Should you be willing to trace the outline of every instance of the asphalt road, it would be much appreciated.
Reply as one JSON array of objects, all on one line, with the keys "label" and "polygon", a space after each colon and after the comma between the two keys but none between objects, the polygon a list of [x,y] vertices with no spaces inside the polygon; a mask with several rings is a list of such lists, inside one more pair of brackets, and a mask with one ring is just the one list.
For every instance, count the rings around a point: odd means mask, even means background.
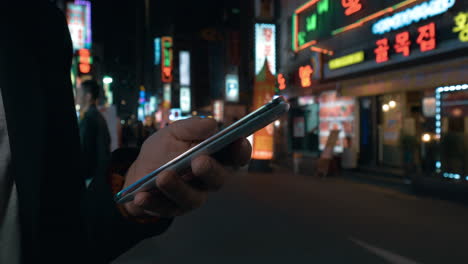
[{"label": "asphalt road", "polygon": [[406,194],[393,189],[341,179],[318,179],[285,172],[265,174],[240,172],[230,179],[222,191],[213,195],[204,207],[186,216],[178,218],[167,232],[160,236],[144,241],[118,259],[114,263],[201,263],[205,264],[220,263],[399,263],[468,263],[468,207],[451,202]]}]

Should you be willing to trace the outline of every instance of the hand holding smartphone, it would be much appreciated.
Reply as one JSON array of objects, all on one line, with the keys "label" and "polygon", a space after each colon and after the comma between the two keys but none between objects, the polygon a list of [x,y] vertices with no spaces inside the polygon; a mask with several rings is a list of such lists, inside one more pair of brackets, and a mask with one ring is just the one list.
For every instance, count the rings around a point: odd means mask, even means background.
[{"label": "hand holding smartphone", "polygon": [[277,97],[270,102],[244,117],[231,125],[183,153],[177,157],[150,173],[131,185],[121,191],[115,195],[114,200],[118,203],[125,203],[133,200],[136,194],[141,191],[146,191],[157,188],[155,184],[158,174],[165,170],[173,170],[177,172],[181,172],[190,168],[191,161],[196,157],[202,154],[212,155],[219,151],[231,143],[240,138],[244,138],[274,121],[289,110],[289,106],[285,101],[283,97]]}]

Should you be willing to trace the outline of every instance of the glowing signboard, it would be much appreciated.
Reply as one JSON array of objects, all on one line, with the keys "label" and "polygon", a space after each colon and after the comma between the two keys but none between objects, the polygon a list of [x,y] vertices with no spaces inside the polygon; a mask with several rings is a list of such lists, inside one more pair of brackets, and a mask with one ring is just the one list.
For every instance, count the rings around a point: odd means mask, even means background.
[{"label": "glowing signboard", "polygon": [[221,100],[215,100],[213,103],[213,109],[214,119],[218,121],[218,122],[222,122],[224,118],[224,102]]},{"label": "glowing signboard", "polygon": [[372,32],[375,34],[382,34],[405,27],[413,23],[415,23],[443,13],[450,9],[455,4],[456,0],[431,0],[420,4],[413,7],[397,13],[389,17],[384,18],[376,22],[372,27]]},{"label": "glowing signboard", "polygon": [[299,76],[301,81],[301,85],[303,88],[310,87],[312,83],[311,82],[311,76],[314,71],[312,67],[309,65],[304,65],[306,66],[301,66],[299,69]]},{"label": "glowing signboard", "polygon": [[187,113],[191,111],[191,92],[189,87],[181,87],[180,90],[180,108],[183,113]]},{"label": "glowing signboard", "polygon": [[86,6],[72,3],[67,3],[67,21],[69,30],[73,45],[74,50],[77,50],[85,48],[86,32],[87,29],[86,24]]},{"label": "glowing signboard", "polygon": [[459,12],[457,16],[454,17],[454,19],[456,27],[454,27],[452,31],[455,33],[459,32],[459,40],[463,42],[468,42],[468,12]]},{"label": "glowing signboard", "polygon": [[173,66],[173,42],[172,37],[163,37],[161,38],[162,50],[162,59],[161,74],[162,82],[167,83],[168,83],[172,82],[173,78],[172,72]]},{"label": "glowing signboard", "polygon": [[389,51],[389,42],[387,38],[382,38],[384,39],[377,40],[376,43],[377,47],[374,51],[376,55],[376,62],[379,63],[385,62],[389,60],[388,49]]},{"label": "glowing signboard", "polygon": [[436,45],[436,30],[435,23],[430,23],[430,24],[422,26],[418,28],[419,33],[418,37],[416,41],[420,46],[421,53],[422,52],[424,52],[429,51],[435,49]]},{"label": "glowing signboard", "polygon": [[180,80],[180,84],[183,85],[189,86],[190,84],[190,53],[187,51],[180,51],[179,56],[179,64]]},{"label": "glowing signboard", "polygon": [[355,64],[363,62],[365,58],[365,54],[364,51],[360,51],[330,60],[328,64],[330,69],[332,70],[341,68],[349,66]]},{"label": "glowing signboard", "polygon": [[292,17],[292,49],[296,52],[311,46],[322,40],[363,25],[368,22],[399,9],[403,8],[419,0],[408,0],[404,1],[400,0],[372,1],[358,0],[311,0],[296,9]]},{"label": "glowing signboard", "polygon": [[90,73],[91,69],[92,59],[90,52],[88,49],[81,49],[78,51],[79,71],[80,73],[85,74]]},{"label": "glowing signboard", "polygon": [[361,10],[362,9],[362,5],[360,2],[360,0],[342,0],[341,2],[343,7],[345,8],[345,15],[349,16]]},{"label": "glowing signboard", "polygon": [[268,65],[271,72],[274,76],[276,73],[276,26],[273,24],[268,24],[260,23],[255,25],[255,75],[257,75],[263,67],[265,60],[268,62]]},{"label": "glowing signboard", "polygon": [[234,102],[238,102],[239,98],[239,84],[238,75],[234,74],[227,74],[226,77],[226,84],[225,91],[226,101]]},{"label": "glowing signboard", "polygon": [[169,83],[165,83],[164,85],[163,83],[163,107],[167,109],[169,109],[171,105],[171,85]]},{"label": "glowing signboard", "polygon": [[91,49],[92,41],[92,35],[91,24],[92,26],[91,19],[91,2],[86,0],[75,0],[75,4],[84,6],[85,10],[85,37],[84,35],[85,41],[84,39],[85,44],[85,48],[90,49]]},{"label": "glowing signboard", "polygon": [[397,34],[395,38],[395,43],[394,47],[396,52],[398,53],[402,53],[405,56],[409,56],[410,54],[410,47],[411,43],[410,39],[410,35],[408,31],[404,31],[404,32]]},{"label": "glowing signboard", "polygon": [[154,41],[154,65],[160,65],[161,61],[161,38],[155,38]]},{"label": "glowing signboard", "polygon": [[286,81],[284,76],[281,72],[279,75],[278,73],[277,79],[279,90],[283,90],[286,89]]}]

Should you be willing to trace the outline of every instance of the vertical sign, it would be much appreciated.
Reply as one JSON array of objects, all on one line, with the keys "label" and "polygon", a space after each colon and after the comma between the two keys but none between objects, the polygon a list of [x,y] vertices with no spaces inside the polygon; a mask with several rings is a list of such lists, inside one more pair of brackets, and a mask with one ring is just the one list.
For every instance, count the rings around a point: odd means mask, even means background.
[{"label": "vertical sign", "polygon": [[[259,74],[256,77],[254,87],[253,102],[253,106],[254,110],[257,109],[272,99],[275,93],[276,78],[271,73],[268,68],[266,61],[263,67]],[[273,124],[269,124],[264,128],[254,133],[252,158],[258,160],[271,160],[273,157],[273,137],[274,129]]]},{"label": "vertical sign", "polygon": [[219,122],[223,122],[224,112],[224,104],[222,100],[215,100],[213,104],[213,109],[214,119]]},{"label": "vertical sign", "polygon": [[273,24],[265,24],[261,23],[259,24],[255,24],[255,75],[257,75],[263,67],[265,60],[268,62],[269,69],[274,76],[276,73],[276,26]]},{"label": "vertical sign", "polygon": [[154,41],[154,64],[156,65],[160,65],[161,61],[161,38],[155,38]]},{"label": "vertical sign", "polygon": [[180,83],[183,86],[189,86],[190,84],[190,53],[187,51],[180,51],[179,55],[179,59]]},{"label": "vertical sign", "polygon": [[77,5],[81,5],[84,7],[85,11],[85,37],[84,35],[85,41],[85,48],[90,49],[91,49],[92,40],[91,19],[91,2],[86,0],[75,0],[75,4]]},{"label": "vertical sign", "polygon": [[187,113],[191,111],[191,95],[190,88],[188,87],[181,87],[180,90],[180,108],[182,112],[183,113]]},{"label": "vertical sign", "polygon": [[163,84],[163,106],[165,109],[169,109],[171,105],[171,85],[167,83]]},{"label": "vertical sign", "polygon": [[90,52],[88,49],[81,49],[78,51],[79,59],[78,57],[79,65],[79,72],[83,74],[87,74],[90,73],[91,69],[92,59]]},{"label": "vertical sign", "polygon": [[74,50],[77,50],[85,48],[86,32],[86,19],[85,21],[86,11],[85,6],[76,4],[68,3],[67,6],[67,20],[70,33],[73,45]]},{"label": "vertical sign", "polygon": [[173,42],[172,37],[163,37],[161,38],[162,50],[162,64],[161,71],[162,82],[167,83],[168,83],[172,82],[173,76],[172,77],[173,59]]},{"label": "vertical sign", "polygon": [[226,77],[226,84],[225,91],[226,101],[234,102],[238,102],[239,98],[239,86],[238,75],[234,74],[227,74]]}]

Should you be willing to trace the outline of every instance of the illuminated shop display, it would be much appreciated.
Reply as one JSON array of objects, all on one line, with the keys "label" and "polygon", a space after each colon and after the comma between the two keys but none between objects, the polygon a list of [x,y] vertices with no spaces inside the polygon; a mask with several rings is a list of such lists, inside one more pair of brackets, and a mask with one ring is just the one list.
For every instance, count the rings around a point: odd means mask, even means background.
[{"label": "illuminated shop display", "polygon": [[372,27],[372,32],[375,34],[382,34],[408,26],[413,23],[419,22],[426,19],[430,18],[434,16],[442,14],[447,11],[452,7],[453,7],[456,1],[454,0],[431,0],[407,9],[401,12],[396,13],[390,17],[384,18],[376,22]]},{"label": "illuminated shop display", "polygon": [[363,62],[365,58],[365,54],[364,51],[360,51],[340,57],[330,60],[328,64],[330,69],[332,70],[341,68],[356,64]]},{"label": "illuminated shop display", "polygon": [[261,23],[259,24],[255,24],[255,74],[258,74],[261,70],[263,66],[266,60],[272,74],[275,75],[276,73],[276,26],[273,24],[267,24]]},{"label": "illuminated shop display", "polygon": [[162,82],[167,83],[168,83],[172,82],[173,78],[172,72],[173,66],[173,42],[172,37],[162,37],[161,39],[162,51],[162,59],[161,74]]},{"label": "illuminated shop display", "polygon": [[345,139],[354,137],[354,120],[355,100],[351,97],[339,97],[336,92],[330,92],[322,93],[319,98],[319,121],[320,119],[319,128],[319,149],[322,150],[324,149],[331,130],[339,130],[339,136],[334,151],[338,153],[341,153],[345,147],[348,147]]},{"label": "illuminated shop display", "polygon": [[[466,123],[466,118],[468,115],[468,106],[465,101],[468,97],[468,84],[462,84],[464,85],[459,85],[440,87],[436,88],[435,100],[436,98],[435,121],[435,138],[442,140],[444,136],[443,133],[446,133],[447,121],[442,119],[443,116],[453,116],[457,118],[464,118]],[[444,171],[445,167],[441,160],[435,162],[436,171],[442,174],[442,177],[457,180],[464,180],[468,181],[468,175],[464,175],[460,172],[448,171]],[[450,99],[450,95],[454,95],[452,100],[448,101],[445,106],[441,104],[444,99]],[[467,173],[466,169],[464,173]]]}]

